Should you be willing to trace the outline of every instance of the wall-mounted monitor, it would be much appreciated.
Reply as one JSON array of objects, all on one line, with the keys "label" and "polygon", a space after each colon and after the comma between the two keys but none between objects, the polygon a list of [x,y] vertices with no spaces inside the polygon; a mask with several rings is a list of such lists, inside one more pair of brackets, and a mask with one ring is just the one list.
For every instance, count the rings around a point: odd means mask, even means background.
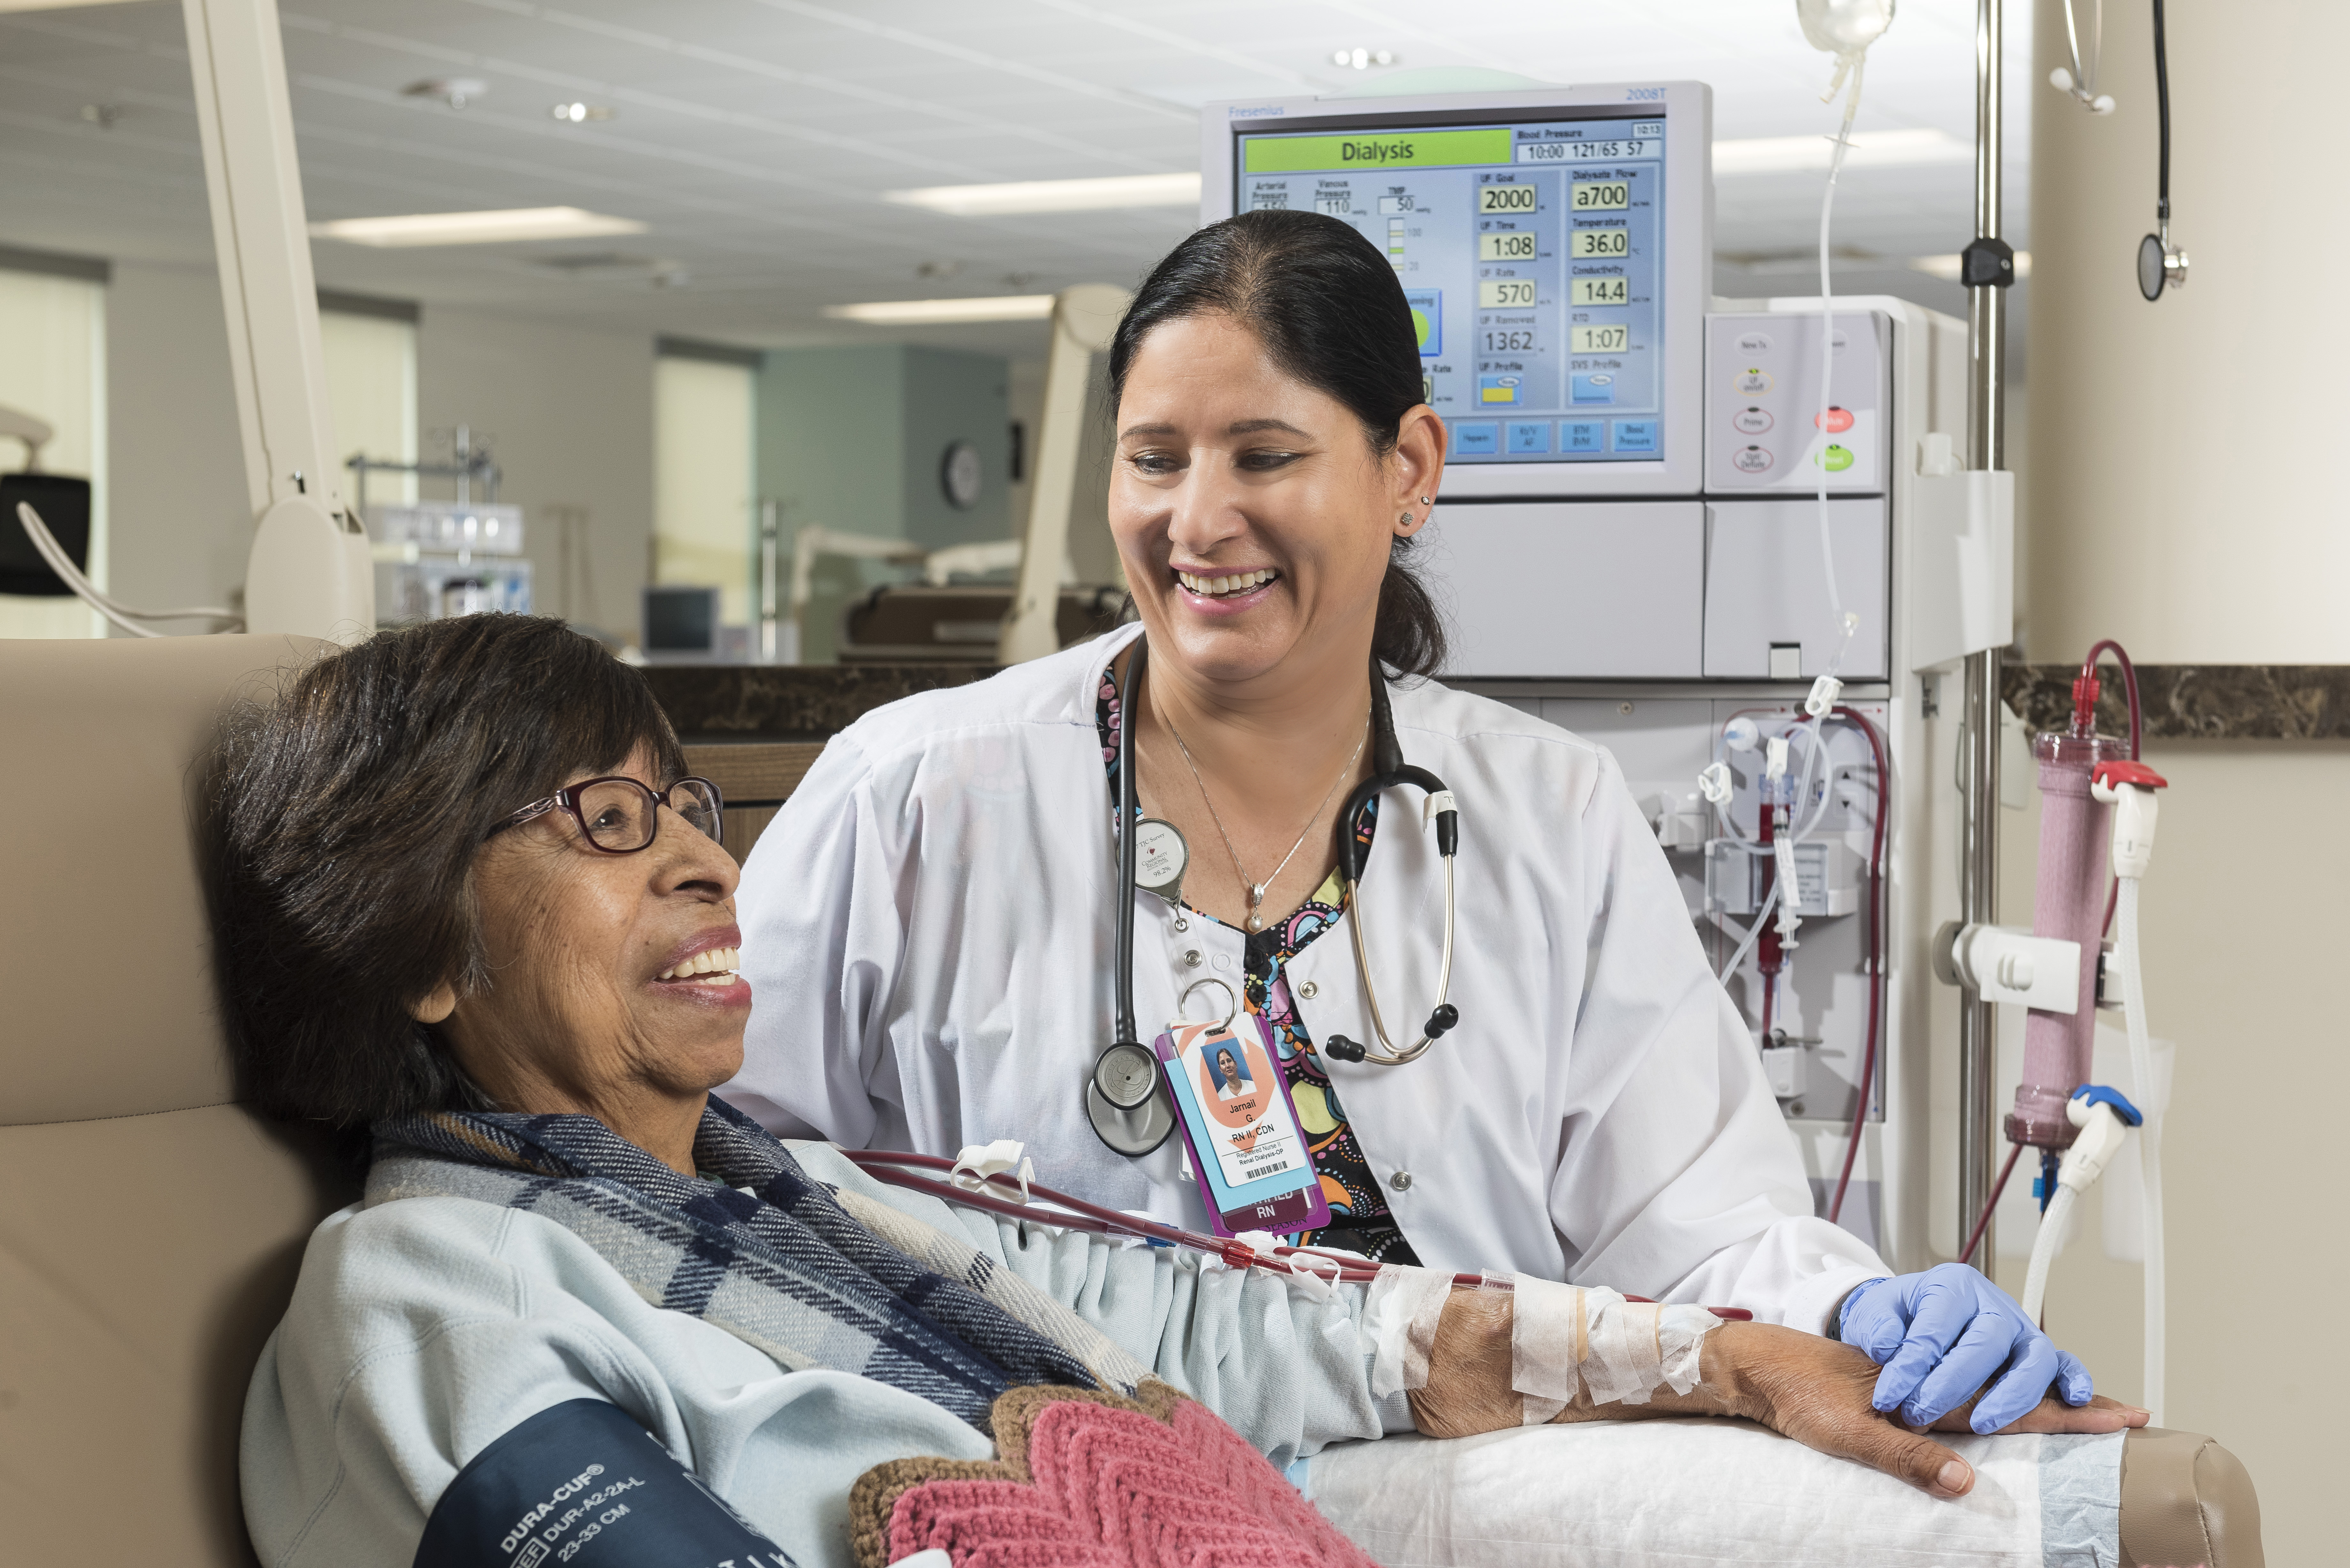
[{"label": "wall-mounted monitor", "polygon": [[1268,99],[1206,105],[1202,123],[1202,222],[1263,207],[1316,211],[1351,224],[1388,258],[1414,313],[1426,397],[1448,426],[1447,494],[1523,497],[1697,493],[1701,482],[1702,317],[1710,299],[1711,247],[1711,91],[1701,83],[1673,82],[1409,98]]}]

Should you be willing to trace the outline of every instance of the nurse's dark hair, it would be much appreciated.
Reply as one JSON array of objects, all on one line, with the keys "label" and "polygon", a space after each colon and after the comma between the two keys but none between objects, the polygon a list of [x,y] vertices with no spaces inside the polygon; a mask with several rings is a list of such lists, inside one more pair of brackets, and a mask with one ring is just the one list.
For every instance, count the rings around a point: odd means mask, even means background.
[{"label": "nurse's dark hair", "polygon": [[[1359,422],[1375,455],[1383,458],[1395,449],[1403,415],[1424,400],[1418,337],[1402,287],[1388,260],[1350,224],[1324,215],[1286,209],[1244,213],[1197,230],[1160,262],[1140,286],[1113,338],[1108,359],[1109,404],[1115,411],[1140,347],[1153,330],[1169,322],[1211,313],[1225,314],[1251,329],[1284,372],[1343,403]],[[1447,645],[1442,618],[1409,561],[1414,541],[1394,539],[1377,607],[1372,653],[1387,665],[1409,675],[1432,675],[1443,665]]]},{"label": "nurse's dark hair", "polygon": [[486,1106],[432,1028],[416,1022],[410,1009],[447,981],[463,996],[494,984],[480,940],[472,872],[478,850],[498,823],[584,773],[614,772],[641,748],[665,781],[683,774],[682,752],[644,676],[558,620],[514,615],[477,615],[382,631],[352,647],[330,651],[286,677],[274,694],[238,704],[225,718],[204,791],[213,923],[222,1010],[243,1098],[269,1114],[354,1130],[384,1115]]}]

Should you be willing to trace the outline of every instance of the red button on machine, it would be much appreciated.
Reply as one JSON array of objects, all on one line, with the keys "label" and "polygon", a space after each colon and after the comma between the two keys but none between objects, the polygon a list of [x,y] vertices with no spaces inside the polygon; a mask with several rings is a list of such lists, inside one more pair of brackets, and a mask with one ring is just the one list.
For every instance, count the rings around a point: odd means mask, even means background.
[{"label": "red button on machine", "polygon": [[1831,434],[1842,433],[1851,429],[1854,423],[1854,415],[1841,407],[1832,406],[1822,414],[1814,416],[1814,424]]}]

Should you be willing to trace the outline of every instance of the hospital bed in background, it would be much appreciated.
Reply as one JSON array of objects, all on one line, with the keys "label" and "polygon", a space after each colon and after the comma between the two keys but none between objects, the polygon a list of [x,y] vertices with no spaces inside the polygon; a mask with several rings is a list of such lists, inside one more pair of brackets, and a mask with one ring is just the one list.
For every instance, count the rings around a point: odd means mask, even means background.
[{"label": "hospital bed in background", "polygon": [[[222,1568],[252,1563],[236,1490],[237,1438],[244,1391],[260,1347],[285,1308],[310,1229],[358,1191],[317,1140],[264,1120],[239,1105],[216,1015],[197,841],[190,829],[194,768],[224,700],[257,689],[316,646],[282,636],[0,643],[0,731],[26,783],[0,825],[0,992],[9,1006],[0,1053],[0,1490],[9,1516],[8,1560],[53,1566],[140,1562]],[[2024,1562],[1968,1542],[1954,1506],[1876,1493],[1874,1476],[1734,1422],[1536,1428],[1444,1445],[1406,1438],[1322,1456],[1307,1471],[1322,1505],[1389,1563],[1575,1563],[1845,1562],[1830,1555],[1760,1557],[1751,1531],[1698,1555],[1691,1536],[1700,1499],[1762,1486],[1781,1513],[1849,1521],[1859,1488],[1887,1529],[1912,1518],[1942,1537],[1838,1537],[1873,1563]],[[2117,1492],[2124,1564],[2258,1568],[2257,1506],[2243,1469],[2209,1438],[2144,1431],[2123,1444]],[[693,748],[694,765],[751,799],[785,799],[817,747],[740,744]],[[1638,1479],[1650,1507],[1613,1542],[1586,1537],[1607,1515],[1570,1489],[1610,1475]],[[729,846],[744,855],[758,826],[744,816],[730,826]],[[2001,1495],[2043,1495],[2023,1467]],[[1978,1457],[1989,1483],[2006,1472]]]}]

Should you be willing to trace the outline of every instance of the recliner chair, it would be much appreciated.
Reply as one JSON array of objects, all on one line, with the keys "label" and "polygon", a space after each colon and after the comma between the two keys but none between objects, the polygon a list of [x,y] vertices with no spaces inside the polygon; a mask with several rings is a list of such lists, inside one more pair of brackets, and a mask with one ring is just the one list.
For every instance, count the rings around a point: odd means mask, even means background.
[{"label": "recliner chair", "polygon": [[[216,1009],[192,800],[198,767],[225,702],[266,692],[276,673],[312,655],[317,645],[277,637],[225,636],[90,641],[0,641],[0,743],[9,763],[11,806],[0,813],[0,1492],[8,1561],[51,1567],[140,1563],[223,1568],[254,1563],[239,1502],[236,1465],[242,1405],[253,1367],[291,1292],[306,1239],[321,1217],[357,1197],[359,1175],[332,1159],[323,1139],[261,1119],[237,1103]],[[2241,1465],[2208,1437],[2154,1431],[2132,1434],[2123,1461],[2124,1564],[2262,1568],[2257,1503]]]},{"label": "recliner chair", "polygon": [[237,1495],[236,1456],[243,1398],[261,1346],[285,1307],[308,1233],[324,1215],[357,1196],[357,1179],[308,1140],[238,1106],[218,1019],[192,811],[192,775],[224,701],[309,651],[287,638],[226,636],[124,641],[0,641],[0,750],[9,760],[11,805],[0,818],[0,1496],[5,1498],[9,1561],[47,1565],[131,1562],[229,1565],[253,1563]]}]

